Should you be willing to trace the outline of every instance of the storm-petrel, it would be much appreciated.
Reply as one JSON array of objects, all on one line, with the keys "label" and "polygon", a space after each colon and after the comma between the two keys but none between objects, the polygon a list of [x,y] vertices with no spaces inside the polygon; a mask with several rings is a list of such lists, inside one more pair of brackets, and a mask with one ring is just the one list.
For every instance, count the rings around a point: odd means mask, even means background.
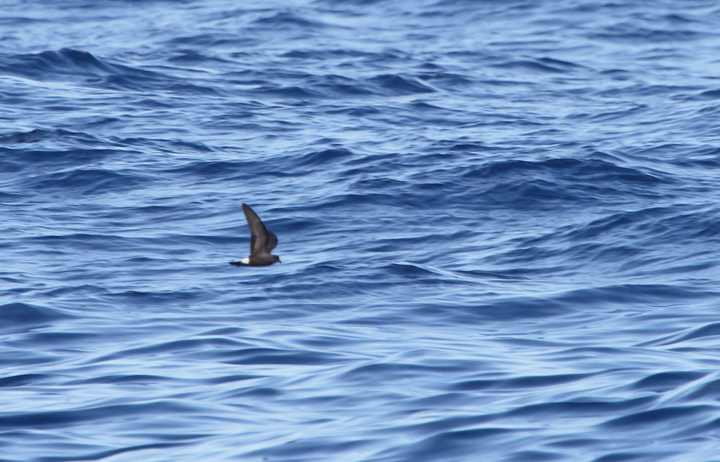
[{"label": "storm-petrel", "polygon": [[274,233],[266,229],[264,225],[255,212],[247,205],[243,203],[242,207],[251,232],[251,249],[249,257],[243,258],[240,262],[232,261],[229,264],[237,266],[267,266],[280,261],[279,256],[269,254],[276,246],[278,242],[277,238]]}]

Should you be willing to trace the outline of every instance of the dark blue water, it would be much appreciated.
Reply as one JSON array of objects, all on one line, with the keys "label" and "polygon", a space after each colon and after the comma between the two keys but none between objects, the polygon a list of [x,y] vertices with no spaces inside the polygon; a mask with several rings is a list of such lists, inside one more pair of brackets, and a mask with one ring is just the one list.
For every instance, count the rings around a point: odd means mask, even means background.
[{"label": "dark blue water", "polygon": [[[376,1],[42,1],[4,0],[0,22],[0,461],[513,461],[720,461],[720,6],[714,1]],[[240,205],[248,202],[278,237],[282,264],[260,268],[227,265],[248,255],[250,236]]]}]

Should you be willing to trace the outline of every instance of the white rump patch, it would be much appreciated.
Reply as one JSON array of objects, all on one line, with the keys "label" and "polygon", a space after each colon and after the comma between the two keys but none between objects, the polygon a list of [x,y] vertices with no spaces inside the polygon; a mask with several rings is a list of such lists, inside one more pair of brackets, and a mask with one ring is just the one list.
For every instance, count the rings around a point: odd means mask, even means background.
[{"label": "white rump patch", "polygon": [[240,263],[244,265],[249,265],[249,257],[246,257],[242,259]]}]

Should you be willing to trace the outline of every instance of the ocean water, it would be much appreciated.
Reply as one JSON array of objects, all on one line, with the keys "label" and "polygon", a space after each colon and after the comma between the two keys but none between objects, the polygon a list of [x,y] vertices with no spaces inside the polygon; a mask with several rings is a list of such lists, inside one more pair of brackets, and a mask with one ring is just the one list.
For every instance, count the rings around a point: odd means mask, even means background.
[{"label": "ocean water", "polygon": [[[341,461],[582,461],[720,462],[720,7],[716,1],[456,0],[177,1],[3,0],[0,23],[0,461]],[[280,264],[259,268],[228,265],[248,255],[250,236],[240,204],[249,203],[279,239]]]}]

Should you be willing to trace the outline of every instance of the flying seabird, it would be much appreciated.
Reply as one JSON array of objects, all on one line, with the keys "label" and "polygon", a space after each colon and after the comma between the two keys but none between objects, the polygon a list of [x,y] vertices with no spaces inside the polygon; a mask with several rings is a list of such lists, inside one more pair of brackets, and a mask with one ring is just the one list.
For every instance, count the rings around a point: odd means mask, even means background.
[{"label": "flying seabird", "polygon": [[277,262],[281,262],[279,256],[269,254],[276,246],[278,242],[277,238],[273,232],[266,229],[264,225],[255,212],[247,205],[243,203],[242,207],[251,232],[251,249],[249,257],[244,258],[240,261],[231,261],[230,264],[237,266],[267,266]]}]

